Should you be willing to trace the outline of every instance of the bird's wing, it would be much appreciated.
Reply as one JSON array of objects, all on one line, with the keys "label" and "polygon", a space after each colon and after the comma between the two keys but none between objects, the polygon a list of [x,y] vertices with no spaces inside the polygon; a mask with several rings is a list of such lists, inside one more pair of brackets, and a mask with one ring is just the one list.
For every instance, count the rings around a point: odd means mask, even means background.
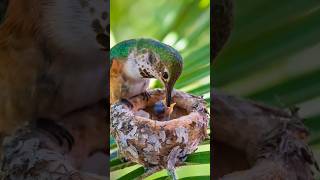
[{"label": "bird's wing", "polygon": [[121,87],[124,82],[122,74],[123,70],[123,65],[124,65],[123,61],[115,59],[114,58],[111,62],[110,75],[110,100],[111,104],[118,100],[121,97],[122,89]]}]

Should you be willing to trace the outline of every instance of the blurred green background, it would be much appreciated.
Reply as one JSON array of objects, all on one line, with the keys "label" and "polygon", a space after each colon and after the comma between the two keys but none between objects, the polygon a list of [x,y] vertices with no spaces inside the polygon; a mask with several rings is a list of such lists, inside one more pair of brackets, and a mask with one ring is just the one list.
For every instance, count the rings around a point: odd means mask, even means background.
[{"label": "blurred green background", "polygon": [[[300,107],[300,113],[311,132],[310,144],[319,163],[320,161],[320,32],[320,0],[284,0],[280,1],[270,0],[251,1],[247,0],[236,0],[235,5],[235,20],[234,29],[230,40],[218,57],[213,70],[215,84],[216,88],[233,94],[259,101],[282,108],[287,108],[295,106]],[[111,46],[120,41],[127,39],[141,37],[152,37],[174,46],[180,51],[185,60],[184,73],[175,87],[199,95],[204,95],[209,101],[209,76],[210,72],[209,65],[209,0],[186,0],[180,1],[160,0],[156,1],[148,0],[111,0]],[[196,152],[188,158],[189,165],[178,169],[178,174],[181,179],[208,179],[209,172],[210,154],[208,140]],[[127,165],[113,158],[111,165],[111,176],[131,179],[142,173],[143,169],[137,165],[126,167]],[[167,174],[163,172],[152,175],[149,179],[163,178]],[[111,156],[115,158],[116,147],[113,140],[111,140]],[[3,9],[3,1],[0,1],[0,14]],[[155,81],[153,86],[160,86]],[[316,178],[320,180],[318,172]]]},{"label": "blurred green background", "polygon": [[[309,142],[319,163],[320,161],[320,50],[320,0],[284,0],[280,1],[270,0],[262,0],[258,1],[246,0],[238,0],[233,3],[235,3],[235,11],[234,28],[229,42],[224,48],[217,58],[217,62],[214,66],[214,80],[216,88],[232,94],[248,98],[282,108],[300,107],[300,115],[305,119],[305,123],[310,130],[311,134]],[[318,172],[317,179],[320,179]]]},{"label": "blurred green background", "polygon": [[[111,5],[110,26],[111,34],[110,43],[111,47],[121,41],[134,38],[151,38],[156,39],[172,46],[180,52],[184,59],[184,68],[181,76],[177,82],[174,88],[197,95],[202,95],[209,103],[210,97],[210,13],[210,0],[185,0],[181,1],[163,0],[151,1],[153,0],[111,0],[110,5]],[[210,179],[210,143],[207,139],[199,148],[196,152],[188,157],[186,166],[177,168],[177,172],[179,179],[199,179],[203,180]],[[111,164],[111,179],[133,179],[144,172],[143,168],[138,165],[132,165],[128,163],[121,163],[116,157],[116,146],[111,138],[111,158],[113,158]],[[166,171],[161,171],[147,178],[148,179],[166,179],[167,175]],[[157,81],[151,81],[151,87],[159,87],[162,85]]]}]

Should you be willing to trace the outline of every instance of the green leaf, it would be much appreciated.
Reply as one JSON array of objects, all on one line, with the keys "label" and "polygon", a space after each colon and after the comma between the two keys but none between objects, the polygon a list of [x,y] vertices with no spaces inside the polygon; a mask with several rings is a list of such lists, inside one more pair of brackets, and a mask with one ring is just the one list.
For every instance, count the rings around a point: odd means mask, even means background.
[{"label": "green leaf", "polygon": [[193,94],[198,95],[202,95],[208,92],[210,92],[210,84],[206,84],[197,88],[195,88],[192,90],[191,90],[187,92]]},{"label": "green leaf", "polygon": [[200,79],[210,75],[210,67],[208,66],[204,66],[206,67],[194,68],[196,69],[190,72],[186,73],[185,72],[177,82],[175,87],[178,89],[183,87],[184,86],[189,85],[191,83],[195,82],[196,80],[200,80]]},{"label": "green leaf", "polygon": [[124,169],[119,170],[111,172],[110,174],[110,178],[113,179],[124,180],[129,179],[133,179],[139,176],[144,173],[144,168],[140,165],[133,165],[135,166],[128,167]]},{"label": "green leaf", "polygon": [[[179,179],[186,178],[190,178],[202,176],[209,177],[210,175],[210,164],[202,164],[200,165],[196,165],[182,166],[177,168],[176,171],[177,175]],[[163,178],[168,176],[166,170],[162,170],[162,171],[155,173],[152,175],[146,178],[146,180],[150,180],[159,178]]]},{"label": "green leaf", "polygon": [[190,155],[189,154],[186,160],[186,162],[194,163],[205,164],[209,164],[210,162],[210,151],[206,151],[204,152],[194,153]]},{"label": "green leaf", "polygon": [[180,178],[180,180],[210,180],[210,176],[194,176],[190,177]]},{"label": "green leaf", "polygon": [[124,163],[119,159],[113,159],[115,160],[111,160],[109,163],[109,165],[110,167],[118,165],[122,163]]},{"label": "green leaf", "polygon": [[264,89],[263,90],[247,96],[252,99],[269,103],[273,105],[279,105],[279,103],[285,104],[287,106],[296,104],[310,99],[318,96],[320,91],[320,69],[313,72],[309,72],[306,74],[300,75],[297,77],[291,79],[287,79],[285,82],[281,82],[272,87]]},{"label": "green leaf", "polygon": [[137,164],[133,162],[123,162],[119,159],[114,159],[110,161],[110,170],[111,172],[114,171],[121,169],[122,169],[132,166]]},{"label": "green leaf", "polygon": [[[317,35],[320,30],[320,25],[319,21],[320,9],[316,9],[309,12],[305,12],[300,16],[296,16],[291,19],[287,19],[287,21],[282,23],[277,26],[269,25],[272,29],[258,34],[250,34],[251,38],[249,38],[244,34],[240,35],[245,39],[232,43],[230,41],[230,46],[226,48],[218,58],[215,70],[216,85],[221,86],[225,85],[235,80],[253,75],[264,68],[269,68],[271,64],[276,61],[283,60],[287,57],[295,54],[309,47],[314,45],[320,41],[320,36]],[[261,25],[260,29],[266,27]]]}]

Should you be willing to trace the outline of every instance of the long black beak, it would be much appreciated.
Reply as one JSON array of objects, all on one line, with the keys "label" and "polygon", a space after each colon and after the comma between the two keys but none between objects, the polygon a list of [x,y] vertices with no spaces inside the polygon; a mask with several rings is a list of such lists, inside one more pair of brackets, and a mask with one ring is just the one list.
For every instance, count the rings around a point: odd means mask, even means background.
[{"label": "long black beak", "polygon": [[167,107],[170,107],[171,103],[172,96],[171,96],[173,88],[173,85],[167,84],[165,85],[166,91],[166,103]]}]

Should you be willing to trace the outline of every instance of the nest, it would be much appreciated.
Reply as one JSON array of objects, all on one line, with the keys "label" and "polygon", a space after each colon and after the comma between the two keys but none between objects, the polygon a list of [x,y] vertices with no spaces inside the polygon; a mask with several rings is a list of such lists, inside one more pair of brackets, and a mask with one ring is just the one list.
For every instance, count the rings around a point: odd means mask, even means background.
[{"label": "nest", "polygon": [[213,90],[211,96],[215,104],[212,109],[212,113],[215,115],[214,134],[214,139],[215,155],[218,154],[214,159],[213,164],[214,168],[213,179],[230,180],[276,180],[313,180],[315,171],[320,169],[313,154],[311,149],[308,145],[308,131],[296,111],[286,111],[281,109],[275,108],[259,103],[239,98]]},{"label": "nest", "polygon": [[172,171],[177,166],[182,165],[188,154],[192,153],[196,150],[198,145],[207,137],[207,132],[209,116],[206,110],[206,102],[200,97],[190,95],[180,91],[174,91],[172,101],[176,104],[169,119],[164,120],[159,116],[152,114],[152,108],[155,103],[164,99],[165,95],[164,91],[158,89],[149,92],[150,96],[148,100],[141,95],[136,96],[129,99],[133,106],[129,106],[122,102],[119,102],[111,106],[111,133],[117,142],[120,154],[127,159],[143,165],[146,169],[155,169],[159,170],[165,168]]}]

